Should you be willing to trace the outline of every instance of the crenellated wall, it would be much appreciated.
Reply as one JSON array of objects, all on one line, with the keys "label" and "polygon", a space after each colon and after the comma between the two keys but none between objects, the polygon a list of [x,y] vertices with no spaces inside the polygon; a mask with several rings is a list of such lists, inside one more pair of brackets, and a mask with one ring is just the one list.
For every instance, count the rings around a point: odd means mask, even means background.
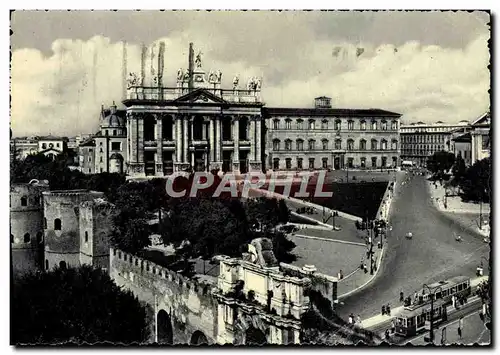
[{"label": "crenellated wall", "polygon": [[[195,281],[149,261],[113,248],[110,248],[109,276],[120,286],[133,292],[139,300],[148,304],[155,310],[156,318],[153,322],[160,335],[165,332],[161,329],[166,329],[171,325],[174,344],[188,344],[202,332],[209,344],[217,342],[217,302],[211,292],[212,285]],[[159,314],[165,312],[168,316],[160,318]],[[155,339],[161,342],[162,339]]]}]

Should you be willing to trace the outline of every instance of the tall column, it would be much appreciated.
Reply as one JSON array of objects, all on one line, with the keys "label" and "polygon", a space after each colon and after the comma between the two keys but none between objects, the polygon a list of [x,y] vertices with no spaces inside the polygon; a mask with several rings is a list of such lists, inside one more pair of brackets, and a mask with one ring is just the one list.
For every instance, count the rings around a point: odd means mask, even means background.
[{"label": "tall column", "polygon": [[255,138],[256,146],[256,150],[255,148],[256,154],[256,161],[261,162],[262,159],[261,154],[261,143],[262,145],[261,138],[261,126],[262,122],[261,121],[261,117],[258,117],[256,123],[256,140]]},{"label": "tall column", "polygon": [[216,136],[215,140],[216,150],[216,161],[221,163],[222,159],[221,152],[222,142],[221,117],[217,115],[216,120]]},{"label": "tall column", "polygon": [[175,143],[176,159],[176,163],[178,164],[182,163],[182,147],[183,143],[182,134],[182,116],[178,114],[175,118]]},{"label": "tall column", "polygon": [[234,150],[233,153],[233,169],[234,171],[238,171],[240,170],[239,161],[239,118],[240,117],[236,116],[233,118],[232,137]]},{"label": "tall column", "polygon": [[157,147],[156,160],[155,165],[156,163],[156,174],[154,175],[163,176],[163,128],[162,130],[163,122],[163,116],[161,115],[156,115],[155,139],[156,141]]},{"label": "tall column", "polygon": [[188,146],[189,142],[188,137],[189,139],[189,130],[188,132],[189,127],[188,122],[189,122],[189,118],[188,116],[184,116],[183,121],[183,157],[182,161],[185,163],[189,163],[188,150]]},{"label": "tall column", "polygon": [[250,119],[250,129],[249,133],[250,149],[250,155],[249,160],[251,161],[255,161],[255,150],[256,146],[255,141],[255,120],[252,116]]},{"label": "tall column", "polygon": [[215,131],[214,118],[212,117],[210,118],[209,127],[209,145],[210,163],[213,163],[215,160]]},{"label": "tall column", "polygon": [[140,163],[144,163],[144,118],[139,116],[138,121],[138,162]]}]

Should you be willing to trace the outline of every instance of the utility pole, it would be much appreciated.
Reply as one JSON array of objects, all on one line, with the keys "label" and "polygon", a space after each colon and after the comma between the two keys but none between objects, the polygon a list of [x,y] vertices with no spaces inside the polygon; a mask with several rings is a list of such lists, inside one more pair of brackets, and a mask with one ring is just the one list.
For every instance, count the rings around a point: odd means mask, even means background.
[{"label": "utility pole", "polygon": [[429,339],[430,343],[434,344],[434,324],[433,320],[434,316],[434,299],[435,294],[438,290],[442,292],[441,286],[437,286],[437,287],[431,289],[427,284],[423,284],[423,292],[426,288],[429,292],[429,296],[431,300],[431,304],[430,319],[430,330]]}]

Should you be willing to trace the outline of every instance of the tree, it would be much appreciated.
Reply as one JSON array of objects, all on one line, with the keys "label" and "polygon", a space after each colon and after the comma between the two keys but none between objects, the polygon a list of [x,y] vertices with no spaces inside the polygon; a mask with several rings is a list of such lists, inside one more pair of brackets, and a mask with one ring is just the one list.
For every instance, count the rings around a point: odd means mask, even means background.
[{"label": "tree", "polygon": [[113,218],[113,229],[111,237],[111,243],[117,248],[130,253],[135,254],[147,247],[151,245],[150,235],[151,233],[150,227],[146,218],[137,216],[134,209],[124,209],[117,212],[117,213]]},{"label": "tree", "polygon": [[453,166],[455,159],[454,154],[444,151],[438,151],[428,158],[427,163],[427,168],[433,173],[439,176],[443,176]]},{"label": "tree", "polygon": [[467,168],[466,167],[465,162],[462,157],[460,153],[459,153],[456,158],[455,162],[452,169],[453,179],[452,184],[455,186],[460,185],[465,176]]},{"label": "tree", "polygon": [[30,274],[21,279],[13,285],[12,296],[12,326],[11,330],[12,342],[16,344],[58,344],[66,342],[85,343],[111,342],[128,344],[147,340],[149,335],[145,309],[131,293],[123,291],[103,271],[86,266],[77,268],[57,269],[49,272]]},{"label": "tree", "polygon": [[491,188],[490,190],[491,182],[491,165],[490,158],[485,158],[485,159],[478,161],[468,168],[460,185],[463,192],[462,198],[467,201],[476,201],[489,202],[490,200]]}]

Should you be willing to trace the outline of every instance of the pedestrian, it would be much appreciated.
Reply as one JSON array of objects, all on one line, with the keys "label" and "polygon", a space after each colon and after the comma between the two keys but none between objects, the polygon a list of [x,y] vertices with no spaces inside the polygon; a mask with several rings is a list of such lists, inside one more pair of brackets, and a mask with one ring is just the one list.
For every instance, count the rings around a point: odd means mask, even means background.
[{"label": "pedestrian", "polygon": [[389,329],[386,329],[385,333],[385,337],[388,341],[390,338]]},{"label": "pedestrian", "polygon": [[403,302],[404,300],[404,294],[401,290],[400,295],[400,302]]},{"label": "pedestrian", "polygon": [[386,314],[386,309],[385,305],[383,305],[381,311],[383,316],[384,315]]},{"label": "pedestrian", "polygon": [[459,337],[460,337],[461,340],[462,336],[463,322],[463,317],[464,316],[460,317],[459,322],[458,329],[457,329]]},{"label": "pedestrian", "polygon": [[395,325],[394,320],[392,320],[391,325],[391,333],[394,334],[395,332]]},{"label": "pedestrian", "polygon": [[361,327],[362,321],[360,315],[358,314],[356,318],[356,323],[357,323],[359,327]]},{"label": "pedestrian", "polygon": [[352,314],[350,316],[349,314],[348,322],[350,326],[353,326],[354,322],[354,318]]},{"label": "pedestrian", "polygon": [[391,315],[391,311],[389,303],[386,307],[386,311],[389,316]]}]

